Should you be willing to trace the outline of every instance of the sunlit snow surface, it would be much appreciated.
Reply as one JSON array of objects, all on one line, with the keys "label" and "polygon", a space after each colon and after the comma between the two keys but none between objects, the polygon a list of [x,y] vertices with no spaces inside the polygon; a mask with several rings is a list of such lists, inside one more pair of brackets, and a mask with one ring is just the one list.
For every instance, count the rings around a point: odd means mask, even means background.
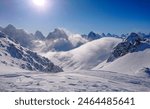
[{"label": "sunlit snow surface", "polygon": [[150,91],[150,79],[147,77],[136,76],[118,73],[113,72],[101,71],[76,71],[70,72],[50,73],[46,73],[19,71],[21,72],[16,72],[12,70],[8,71],[8,70],[3,73],[3,71],[0,71],[0,92],[4,91],[27,92],[48,92],[62,92],[66,91],[68,92],[72,91],[79,92],[86,92],[86,91],[90,92],[103,91],[103,92],[110,91],[116,92],[117,91]]}]

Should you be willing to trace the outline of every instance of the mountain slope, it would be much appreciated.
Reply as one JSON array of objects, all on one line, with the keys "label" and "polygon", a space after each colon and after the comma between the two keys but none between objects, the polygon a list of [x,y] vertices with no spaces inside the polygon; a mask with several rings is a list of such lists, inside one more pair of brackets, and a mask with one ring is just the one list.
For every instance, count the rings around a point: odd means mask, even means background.
[{"label": "mountain slope", "polygon": [[112,48],[118,44],[121,40],[117,38],[101,38],[101,39],[89,42],[73,50],[72,50],[65,52],[49,52],[46,54],[44,53],[40,55],[42,55],[50,59],[52,59],[52,62],[57,63],[58,63],[59,66],[63,67],[63,69],[68,70],[88,69],[90,69],[94,67],[100,63],[106,60],[110,56]]},{"label": "mountain slope", "polygon": [[3,33],[0,32],[0,63],[8,66],[18,67],[24,69],[34,71],[51,72],[57,72],[64,71],[59,67],[54,65],[51,61],[46,58],[42,57],[31,51],[30,50],[23,47],[18,44],[17,45],[15,41],[11,39]]},{"label": "mountain slope", "polygon": [[102,63],[101,63],[96,67],[94,69],[106,70],[109,71],[120,72],[128,74],[135,74],[140,73],[141,70],[146,68],[150,68],[150,46],[149,39],[148,39],[144,37],[140,37],[138,34],[134,33],[130,33],[132,34],[128,36],[126,40],[118,44],[114,49],[111,55],[106,62]]},{"label": "mountain slope", "polygon": [[12,38],[17,41],[17,42],[21,44],[21,46],[26,47],[31,49],[34,45],[32,43],[32,39],[33,41],[34,37],[26,32],[22,29],[16,29],[13,25],[9,24],[8,26],[2,29],[2,32],[8,35],[8,37]]},{"label": "mountain slope", "polygon": [[37,31],[36,31],[34,35],[35,39],[38,40],[44,40],[45,38],[45,36],[41,33],[43,32]]},{"label": "mountain slope", "polygon": [[139,73],[141,72],[139,71],[145,68],[150,68],[150,49],[145,49],[147,50],[131,53],[130,53],[122,57],[117,59],[114,61],[110,63],[100,64],[95,68],[93,69],[98,70],[98,69],[100,70],[111,71],[115,72],[119,72],[132,75]]}]

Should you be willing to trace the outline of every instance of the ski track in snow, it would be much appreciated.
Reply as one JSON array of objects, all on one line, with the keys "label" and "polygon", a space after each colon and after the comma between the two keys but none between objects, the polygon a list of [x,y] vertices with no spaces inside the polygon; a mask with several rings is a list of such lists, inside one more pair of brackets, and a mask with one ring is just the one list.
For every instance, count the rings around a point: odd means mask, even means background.
[{"label": "ski track in snow", "polygon": [[68,92],[72,91],[79,92],[111,92],[109,91],[118,92],[116,91],[122,92],[120,91],[126,92],[130,92],[135,91],[133,92],[142,91],[150,91],[150,80],[148,77],[144,77],[129,75],[120,73],[103,71],[73,71],[71,72],[51,73],[28,72],[12,73],[0,73],[0,91],[3,92],[3,91],[8,92],[57,92],[62,92],[66,91]]}]

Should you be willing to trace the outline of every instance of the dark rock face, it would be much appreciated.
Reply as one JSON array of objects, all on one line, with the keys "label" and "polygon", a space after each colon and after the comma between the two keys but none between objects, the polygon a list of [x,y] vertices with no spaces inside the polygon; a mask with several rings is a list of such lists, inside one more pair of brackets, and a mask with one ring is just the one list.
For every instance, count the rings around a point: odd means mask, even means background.
[{"label": "dark rock face", "polygon": [[150,77],[150,68],[145,68],[145,73],[149,75]]},{"label": "dark rock face", "polygon": [[97,40],[95,39],[100,39],[101,37],[102,36],[92,31],[87,35],[85,34],[81,35],[82,37],[90,41]]},{"label": "dark rock face", "polygon": [[0,32],[0,38],[6,38],[6,35],[4,33]]},{"label": "dark rock face", "polygon": [[91,41],[93,40],[100,39],[102,37],[100,35],[93,32],[91,32],[87,35],[87,39]]},{"label": "dark rock face", "polygon": [[45,38],[43,34],[39,31],[36,31],[34,35],[35,37],[35,39],[42,40],[46,39]]},{"label": "dark rock face", "polygon": [[14,58],[21,59],[23,54],[23,52],[17,48],[16,48],[14,44],[10,44],[7,48],[8,53],[10,53],[10,55]]},{"label": "dark rock face", "polygon": [[[142,41],[146,40],[144,38],[139,36],[139,35],[135,33],[131,33],[125,40],[117,45],[114,49],[111,55],[108,59],[107,62],[111,62],[115,60],[115,59],[125,55],[130,52],[130,53],[135,52],[140,45],[141,45]],[[149,47],[148,44],[147,47]]]},{"label": "dark rock face", "polygon": [[135,33],[131,33],[127,38],[125,41],[126,42],[128,42],[133,45],[139,45],[140,43],[143,39],[142,37]]}]

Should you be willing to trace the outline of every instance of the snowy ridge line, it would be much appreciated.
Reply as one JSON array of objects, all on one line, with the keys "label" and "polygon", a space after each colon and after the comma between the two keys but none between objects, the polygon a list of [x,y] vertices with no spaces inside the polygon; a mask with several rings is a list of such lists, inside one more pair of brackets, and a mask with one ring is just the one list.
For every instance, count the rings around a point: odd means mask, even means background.
[{"label": "snowy ridge line", "polygon": [[53,64],[51,61],[44,57],[38,55],[37,53],[33,52],[30,50],[21,46],[15,42],[13,41],[15,40],[9,40],[11,39],[7,37],[4,33],[0,33],[0,55],[1,55],[0,57],[1,63],[7,65],[17,67],[19,67],[23,69],[34,71],[52,72],[57,72],[64,71],[61,68]]}]

